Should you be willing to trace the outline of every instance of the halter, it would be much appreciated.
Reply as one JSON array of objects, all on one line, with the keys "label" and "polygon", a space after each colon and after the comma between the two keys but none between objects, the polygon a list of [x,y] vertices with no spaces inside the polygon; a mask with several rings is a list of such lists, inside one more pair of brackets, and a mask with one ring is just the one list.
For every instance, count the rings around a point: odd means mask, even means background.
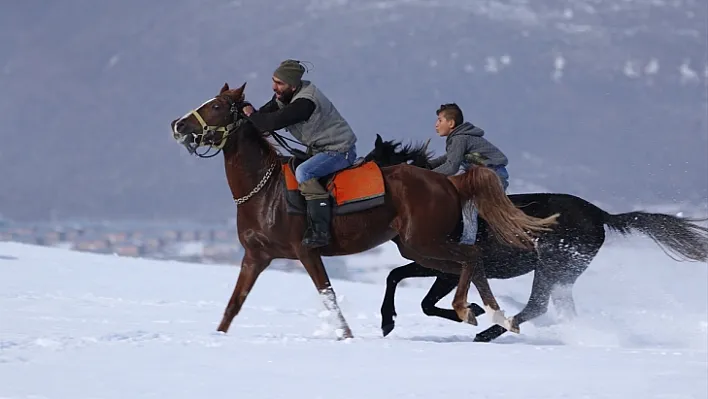
[{"label": "halter", "polygon": [[[182,143],[191,155],[193,154],[201,158],[210,158],[218,154],[225,147],[228,137],[234,132],[239,129],[242,124],[247,121],[247,117],[241,112],[239,105],[244,103],[234,102],[229,96],[217,96],[198,108],[200,108],[217,98],[224,98],[230,105],[230,114],[233,121],[225,126],[208,125],[195,108],[186,115],[193,115],[202,128],[202,133],[193,133],[194,143],[188,143],[184,142],[184,137]],[[268,169],[257,185],[246,195],[240,198],[233,198],[235,203],[239,205],[247,201],[262,189],[271,176],[277,163],[275,161]],[[218,145],[212,144],[208,144],[205,140],[211,135],[213,138],[217,132],[222,132],[220,143]],[[206,146],[210,148],[204,153],[200,154],[196,152],[197,148],[201,146]],[[216,148],[217,152],[212,155],[206,156],[210,149]]]},{"label": "halter", "polygon": [[[238,103],[233,101],[229,96],[218,96],[204,104],[205,105],[217,98],[224,98],[230,105],[230,114],[233,121],[225,126],[208,125],[197,111],[196,109],[191,110],[187,115],[193,115],[202,128],[202,133],[193,133],[194,143],[189,143],[185,142],[186,136],[184,136],[182,143],[189,153],[197,156],[201,158],[210,158],[219,154],[226,144],[227,138],[245,122],[239,109]],[[217,132],[222,132],[220,143],[218,145],[212,144],[208,144],[207,139],[215,137]],[[209,147],[206,152],[199,154],[196,149],[201,146]],[[213,154],[208,156],[206,155],[212,148],[218,150]]]}]

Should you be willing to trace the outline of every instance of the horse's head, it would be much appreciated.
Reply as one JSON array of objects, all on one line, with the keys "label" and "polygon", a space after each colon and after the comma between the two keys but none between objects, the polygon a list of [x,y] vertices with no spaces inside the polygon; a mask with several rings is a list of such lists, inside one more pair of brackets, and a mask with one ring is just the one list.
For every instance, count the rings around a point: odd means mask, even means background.
[{"label": "horse's head", "polygon": [[195,154],[198,147],[209,147],[221,150],[225,145],[230,135],[246,120],[241,112],[241,108],[245,105],[244,91],[246,83],[236,89],[230,89],[226,82],[217,96],[207,101],[194,110],[171,122],[172,133],[175,140],[186,147],[191,154]]}]

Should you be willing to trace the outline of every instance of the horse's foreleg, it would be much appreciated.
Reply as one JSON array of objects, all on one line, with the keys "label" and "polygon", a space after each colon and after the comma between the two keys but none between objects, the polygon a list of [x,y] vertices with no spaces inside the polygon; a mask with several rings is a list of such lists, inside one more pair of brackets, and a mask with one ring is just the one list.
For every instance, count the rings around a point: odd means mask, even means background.
[{"label": "horse's foreleg", "polygon": [[[400,239],[399,249],[406,249],[432,261],[453,261],[462,265],[457,288],[452,306],[460,319],[477,326],[476,316],[470,309],[470,305],[467,301],[467,292],[470,286],[470,282],[474,282],[486,307],[495,323],[511,327],[511,321],[504,318],[488,283],[479,254],[480,250],[478,246],[465,245],[451,241],[438,233],[418,228],[412,228],[409,220],[402,218],[396,218],[391,226],[398,231]],[[512,330],[518,332],[518,326]]]},{"label": "horse's foreleg", "polygon": [[247,252],[242,261],[241,267],[236,285],[224,313],[222,320],[217,330],[226,334],[234,318],[240,311],[249,293],[253,287],[260,273],[271,263],[271,259],[263,259],[255,257]]},{"label": "horse's foreleg", "polygon": [[[455,311],[451,309],[443,309],[435,306],[440,300],[451,292],[457,287],[457,279],[453,279],[451,275],[440,273],[426,295],[421,302],[422,312],[428,316],[435,316],[447,319],[456,322],[462,322]],[[476,317],[485,313],[485,310],[475,303],[471,303],[469,307]]]},{"label": "horse's foreleg", "polygon": [[386,281],[386,288],[380,311],[382,319],[381,326],[383,336],[387,336],[395,327],[394,317],[396,316],[395,305],[395,294],[397,286],[402,280],[413,277],[434,277],[439,276],[440,272],[422,266],[414,261],[409,264],[395,268],[389,272]]},{"label": "horse's foreleg", "polygon": [[299,254],[300,259],[318,291],[323,298],[323,302],[327,310],[335,314],[338,321],[339,327],[337,331],[337,335],[338,339],[354,338],[352,332],[337,303],[336,296],[331,284],[320,256],[312,251],[305,251]]},{"label": "horse's foreleg", "polygon": [[477,247],[459,244],[447,241],[435,243],[430,241],[424,241],[415,235],[408,235],[399,246],[399,250],[405,250],[417,256],[418,261],[427,266],[434,267],[442,271],[450,268],[449,264],[453,262],[462,265],[455,295],[452,304],[454,311],[462,321],[477,326],[476,314],[484,313],[470,308],[471,304],[466,301],[471,281],[474,283],[495,323],[503,323],[510,326],[510,322],[503,318],[503,312],[499,313],[499,307],[490,288],[479,256]]}]

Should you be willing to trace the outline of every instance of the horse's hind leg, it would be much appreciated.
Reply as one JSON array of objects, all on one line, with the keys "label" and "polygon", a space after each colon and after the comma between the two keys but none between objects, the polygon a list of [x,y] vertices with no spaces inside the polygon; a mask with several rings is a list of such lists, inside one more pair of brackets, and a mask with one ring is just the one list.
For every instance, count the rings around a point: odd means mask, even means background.
[{"label": "horse's hind leg", "polygon": [[534,277],[531,291],[529,299],[525,307],[516,315],[512,319],[512,325],[517,326],[525,322],[538,317],[546,313],[548,309],[549,301],[552,287],[557,283],[557,278],[540,268],[534,271]]},{"label": "horse's hind leg", "polygon": [[386,288],[384,297],[381,308],[381,316],[382,318],[381,327],[384,337],[388,335],[395,327],[394,317],[396,316],[395,305],[395,294],[397,286],[403,279],[414,277],[435,277],[441,275],[441,272],[424,267],[415,262],[395,268],[389,272],[386,281]]},{"label": "horse's hind leg", "polygon": [[563,320],[571,320],[575,318],[577,314],[573,297],[573,289],[574,283],[559,282],[551,288],[551,299],[555,308],[559,315],[559,318]]},{"label": "horse's hind leg", "polygon": [[338,305],[335,293],[332,287],[323,263],[321,257],[311,250],[305,251],[299,254],[299,258],[323,299],[324,304],[326,309],[334,314],[337,319],[339,325],[337,331],[337,339],[353,338],[352,332]]},{"label": "horse's hind leg", "polygon": [[551,299],[560,319],[565,320],[571,320],[577,316],[573,295],[573,288],[576,281],[588,267],[590,263],[599,250],[599,246],[597,249],[590,249],[583,254],[581,259],[577,259],[563,263],[562,268],[553,270],[554,275],[558,276],[555,283],[551,288]]},{"label": "horse's hind leg", "polygon": [[[518,329],[522,323],[537,317],[547,312],[551,291],[551,287],[554,285],[555,281],[544,275],[543,271],[537,269],[534,273],[534,277],[529,300],[524,308],[516,315],[511,318],[511,326]],[[474,342],[489,342],[499,337],[510,329],[506,326],[494,325],[476,335]]]},{"label": "horse's hind leg", "polygon": [[435,243],[430,241],[427,237],[413,235],[406,231],[407,235],[401,235],[400,240],[397,244],[402,256],[414,259],[425,265],[435,269],[450,268],[449,263],[454,262],[462,264],[456,292],[453,301],[452,306],[460,319],[473,325],[477,325],[475,311],[470,309],[471,304],[466,301],[471,281],[474,283],[486,308],[493,322],[504,326],[508,329],[515,332],[519,331],[518,327],[511,326],[509,319],[505,319],[488,283],[483,266],[480,259],[479,248],[447,241]]},{"label": "horse's hind leg", "polygon": [[[499,307],[493,294],[484,270],[481,258],[476,258],[473,264],[464,264],[456,294],[456,298],[453,302],[453,308],[460,314],[460,307],[463,304],[457,296],[464,297],[464,303],[467,303],[467,292],[469,288],[469,283],[465,284],[462,278],[469,278],[475,285],[486,308],[489,313],[493,323],[515,333],[519,333],[520,329],[518,325],[513,324],[513,320],[504,316],[504,311]],[[468,315],[473,311],[468,303],[464,311]],[[469,272],[469,277],[465,276]]]}]

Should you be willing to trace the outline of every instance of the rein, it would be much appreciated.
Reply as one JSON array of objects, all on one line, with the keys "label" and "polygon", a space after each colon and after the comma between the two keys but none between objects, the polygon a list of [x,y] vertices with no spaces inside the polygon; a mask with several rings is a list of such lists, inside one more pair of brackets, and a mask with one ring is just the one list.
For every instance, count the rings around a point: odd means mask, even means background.
[{"label": "rein", "polygon": [[300,160],[306,160],[308,157],[306,153],[301,150],[293,148],[284,141],[287,140],[297,144],[304,145],[300,142],[296,140],[290,139],[279,134],[274,131],[268,133],[276,140],[280,146],[284,148],[294,157]]}]

